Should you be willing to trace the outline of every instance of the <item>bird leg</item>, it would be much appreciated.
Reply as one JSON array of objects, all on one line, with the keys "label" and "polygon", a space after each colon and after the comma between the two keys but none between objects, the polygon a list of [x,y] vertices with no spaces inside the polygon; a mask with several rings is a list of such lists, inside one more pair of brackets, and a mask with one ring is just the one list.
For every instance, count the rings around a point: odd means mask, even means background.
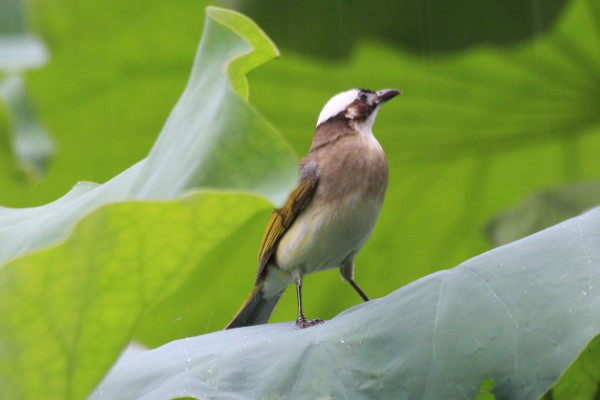
[{"label": "bird leg", "polygon": [[370,299],[365,293],[356,283],[353,279],[349,279],[348,281],[351,285],[357,292],[360,296],[365,302],[370,300]]},{"label": "bird leg", "polygon": [[342,263],[340,267],[340,272],[342,279],[350,283],[350,284],[365,302],[371,300],[360,287],[356,283],[354,280],[354,264],[353,260],[356,253],[351,253]]},{"label": "bird leg", "polygon": [[301,293],[302,283],[302,278],[300,277],[296,281],[297,296],[298,306],[298,319],[297,317],[296,325],[299,329],[303,329],[314,325],[323,323],[324,321],[320,319],[315,319],[308,321],[304,315],[302,307],[302,297]]}]

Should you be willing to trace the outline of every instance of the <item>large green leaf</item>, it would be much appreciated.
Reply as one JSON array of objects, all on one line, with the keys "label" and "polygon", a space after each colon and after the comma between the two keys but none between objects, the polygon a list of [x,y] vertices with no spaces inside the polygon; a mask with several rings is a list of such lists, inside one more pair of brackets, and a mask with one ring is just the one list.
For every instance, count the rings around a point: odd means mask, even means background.
[{"label": "large green leaf", "polygon": [[101,378],[130,339],[136,323],[154,304],[179,287],[191,270],[201,263],[205,254],[253,215],[267,206],[266,202],[250,196],[201,193],[172,202],[130,202],[106,206],[94,212],[80,223],[65,242],[53,248],[11,261],[0,270],[0,355],[0,397],[8,399],[25,398],[83,399]]},{"label": "large green leaf", "polygon": [[545,393],[593,338],[600,333],[600,296],[596,293],[600,282],[600,209],[595,210],[528,237],[480,255],[453,269],[432,274],[408,285],[383,298],[359,305],[318,326],[296,331],[293,323],[272,324],[231,330],[173,342],[155,350],[123,356],[103,382],[98,387],[90,399],[156,399],[189,396],[197,398],[246,399],[268,398],[287,399],[342,398],[365,399],[475,399],[483,380],[493,379],[496,399],[536,399]]},{"label": "large green leaf", "polygon": [[[499,215],[486,227],[486,231],[492,243],[499,245],[513,241],[548,227],[552,221],[557,222],[579,214],[600,203],[600,186],[596,183],[588,183],[557,188],[536,193],[526,199],[516,207]],[[600,391],[600,336],[597,336],[582,353],[575,363],[571,365],[560,380],[544,398],[555,399],[581,400],[597,398]]]},{"label": "large green leaf", "polygon": [[[238,74],[236,81],[230,82],[227,67],[232,60],[241,63],[239,58],[251,50],[249,43],[225,26],[215,22],[205,29],[188,86],[167,121],[149,156],[104,184],[90,190],[89,194],[69,197],[41,207],[12,211],[8,209],[2,210],[3,219],[0,231],[3,249],[0,253],[0,261],[49,245],[63,238],[77,219],[94,207],[111,202],[129,199],[152,199],[173,198],[188,189],[201,186],[205,187],[247,190],[262,194],[275,202],[281,202],[294,184],[296,174],[294,156],[266,122],[255,114],[239,96],[246,94],[242,75]],[[232,13],[245,30],[255,29],[247,35],[249,42],[260,41],[270,44],[264,35],[250,20],[244,19],[238,14]],[[257,53],[263,62],[278,55],[272,44],[263,48],[249,57],[249,66],[257,65]],[[241,88],[238,94],[232,91],[231,86]],[[220,16],[221,12],[213,9],[213,14]]]},{"label": "large green leaf", "polygon": [[442,53],[474,46],[484,43],[505,45],[535,37],[550,28],[569,0],[549,0],[539,3],[510,0],[485,2],[430,0],[426,3],[418,1],[406,1],[394,2],[386,0],[347,0],[342,3],[307,0],[300,2],[290,2],[275,0],[240,0],[233,2],[228,2],[260,24],[277,42],[286,53],[290,50],[318,56],[327,59],[347,57],[354,49],[355,44],[367,38],[375,42],[384,42],[399,48],[410,49],[417,54]]},{"label": "large green leaf", "polygon": [[582,400],[597,399],[600,394],[600,357],[600,336],[597,336],[588,346],[577,360],[565,373],[551,391],[552,397],[548,397],[549,399],[560,400]]},{"label": "large green leaf", "polygon": [[[0,176],[0,204],[16,207],[37,206],[50,202],[63,195],[79,180],[106,182],[146,156],[155,142],[157,135],[186,85],[203,25],[203,11],[210,1],[204,0],[170,3],[134,0],[124,2],[110,0],[102,4],[81,0],[62,0],[54,2],[27,3],[28,18],[35,31],[47,45],[51,56],[50,61],[44,68],[28,70],[26,76],[27,87],[43,125],[51,133],[55,141],[57,152],[43,180],[24,185],[3,167]],[[6,161],[0,156],[0,163]]]},{"label": "large green leaf", "polygon": [[[59,200],[40,207],[25,209],[0,208],[0,295],[0,398],[83,398],[99,380],[128,341],[141,317],[165,297],[179,288],[189,274],[211,250],[258,212],[269,208],[267,201],[240,192],[253,192],[276,202],[283,199],[296,180],[296,162],[289,148],[262,118],[256,115],[243,99],[247,94],[244,72],[277,55],[277,50],[254,23],[240,14],[216,8],[208,8],[205,29],[187,88],[172,112],[149,156],[102,185],[81,183]],[[197,186],[226,189],[229,194],[205,192],[173,200]]]}]

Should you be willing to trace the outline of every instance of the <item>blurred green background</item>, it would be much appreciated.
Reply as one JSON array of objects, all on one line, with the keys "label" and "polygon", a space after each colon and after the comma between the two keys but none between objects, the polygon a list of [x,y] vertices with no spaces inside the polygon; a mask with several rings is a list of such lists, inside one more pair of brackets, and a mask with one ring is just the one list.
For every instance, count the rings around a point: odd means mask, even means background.
[{"label": "blurred green background", "polygon": [[[352,87],[399,88],[405,93],[384,107],[373,130],[388,155],[390,180],[383,210],[372,237],[356,260],[356,280],[372,298],[380,297],[428,273],[453,266],[494,246],[489,236],[498,244],[570,216],[599,201],[596,181],[600,172],[600,5],[597,0],[456,2],[430,1],[387,2],[197,1],[126,1],[40,0],[27,3],[27,23],[13,22],[18,29],[28,26],[49,48],[49,64],[26,72],[25,80],[40,123],[55,142],[56,152],[44,176],[28,174],[18,165],[10,146],[10,118],[4,110],[0,122],[0,205],[15,207],[40,205],[62,196],[78,180],[103,182],[145,157],[185,85],[202,30],[205,5],[212,4],[238,9],[253,18],[280,48],[281,57],[249,73],[251,105],[275,126],[301,157],[309,148],[318,113],[330,96]],[[200,265],[179,291],[141,321],[137,337],[149,345],[157,345],[173,339],[221,329],[234,314],[252,288],[256,271],[256,255],[268,216],[266,212],[247,222],[244,227],[213,251],[210,265]],[[330,318],[360,301],[350,286],[341,281],[336,270],[306,277],[304,288],[306,317]],[[295,320],[295,294],[285,294],[271,321]],[[529,196],[532,200],[522,213],[503,219],[501,214]],[[11,21],[21,21],[17,6],[13,6]],[[500,225],[508,233],[499,240],[494,234]],[[567,201],[557,201],[566,192]]]}]

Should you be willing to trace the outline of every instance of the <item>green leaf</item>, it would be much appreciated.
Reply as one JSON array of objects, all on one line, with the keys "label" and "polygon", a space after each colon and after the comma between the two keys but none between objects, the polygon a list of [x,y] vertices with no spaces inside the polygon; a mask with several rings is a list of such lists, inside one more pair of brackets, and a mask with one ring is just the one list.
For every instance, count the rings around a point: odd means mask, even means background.
[{"label": "green leaf", "polygon": [[249,95],[248,83],[246,77],[246,73],[258,66],[264,63],[264,59],[265,55],[275,57],[279,57],[279,52],[273,42],[250,20],[243,24],[239,24],[241,14],[228,11],[214,7],[209,7],[206,12],[216,20],[239,35],[244,37],[255,50],[254,52],[245,56],[243,60],[233,60],[229,67],[229,74],[230,80],[234,89],[243,99],[247,100]]},{"label": "green leaf", "polygon": [[518,206],[495,217],[486,227],[486,232],[492,243],[496,246],[501,245],[536,232],[564,220],[575,216],[595,206],[600,204],[600,183],[587,183],[565,186],[546,190],[533,194],[521,202]]},{"label": "green leaf", "polygon": [[205,254],[243,224],[249,217],[268,206],[265,201],[246,195],[200,193],[169,202],[138,202],[120,203],[103,207],[79,223],[66,241],[50,249],[11,261],[0,270],[0,349],[0,398],[53,398],[82,399],[110,367],[120,351],[128,342],[140,317],[168,294],[177,290],[191,270],[201,264]]},{"label": "green leaf", "polygon": [[[535,193],[522,202],[518,206],[495,217],[486,227],[486,231],[492,243],[499,245],[513,241],[545,228],[559,221],[579,214],[595,205],[600,204],[600,185],[595,182],[586,184],[570,185]],[[557,400],[562,399],[587,399],[596,398],[600,387],[600,376],[597,372],[600,365],[599,337],[596,337],[569,368],[553,389],[544,398]]]},{"label": "green leaf", "polygon": [[[84,196],[60,200],[45,206],[12,212],[6,208],[3,212],[4,218],[0,231],[4,251],[0,252],[0,261],[52,244],[65,237],[73,223],[84,214],[102,204],[129,199],[150,199],[173,198],[194,187],[207,187],[250,191],[267,197],[276,203],[283,201],[297,179],[295,159],[289,148],[263,119],[257,116],[251,108],[231,90],[230,82],[225,72],[232,60],[242,64],[242,57],[252,49],[242,37],[215,22],[206,27],[188,86],[172,112],[148,157]],[[248,18],[232,12],[232,19],[245,29],[255,33],[253,41],[265,36]],[[253,53],[249,62],[255,66],[259,57],[263,62],[277,54],[272,48],[270,52],[262,51],[260,57]]]},{"label": "green leaf", "polygon": [[271,324],[237,329],[176,341],[157,349],[123,356],[106,378],[96,389],[90,399],[166,398],[180,396],[250,399],[263,398],[317,398],[404,399],[476,398],[483,380],[493,380],[496,399],[536,399],[547,391],[600,330],[600,296],[596,293],[600,279],[600,208],[585,214],[523,239],[480,255],[453,269],[432,274],[408,285],[383,298],[364,303],[342,313],[324,324],[302,330],[294,330],[294,323]]},{"label": "green leaf", "polygon": [[343,58],[352,53],[356,43],[368,38],[376,43],[386,43],[402,49],[409,49],[426,57],[432,53],[446,53],[480,45],[496,44],[504,46],[531,38],[551,28],[560,12],[570,1],[566,0],[549,0],[542,3],[514,2],[508,4],[502,1],[493,1],[482,3],[462,2],[449,3],[444,0],[431,0],[427,3],[406,2],[346,0],[343,4],[316,0],[306,0],[302,2],[284,2],[276,0],[239,0],[234,3],[239,10],[252,17],[285,49],[284,55],[291,50],[328,59]]},{"label": "green leaf", "polygon": [[478,394],[475,398],[477,400],[493,400],[496,398],[495,397],[492,392],[495,386],[493,379],[484,379],[479,389],[479,393]]},{"label": "green leaf", "polygon": [[548,397],[555,400],[581,400],[596,399],[600,392],[600,370],[597,365],[600,365],[600,336],[597,336],[587,347],[582,353],[575,363],[567,370],[552,390],[552,397]]},{"label": "green leaf", "polygon": [[[0,208],[0,299],[0,398],[84,398],[104,374],[132,336],[135,327],[146,313],[181,286],[191,272],[198,267],[215,268],[202,260],[213,248],[235,232],[257,213],[269,209],[269,203],[245,192],[281,202],[296,180],[296,160],[290,149],[263,119],[258,116],[231,87],[229,68],[234,61],[237,81],[242,79],[240,73],[278,54],[257,26],[243,15],[209,7],[204,31],[188,86],[172,112],[148,157],[101,185],[81,183],[57,201],[39,207],[24,209]],[[196,187],[224,189],[222,193],[207,191],[180,197]],[[223,26],[212,14],[228,22]],[[248,43],[259,43],[260,51]]]},{"label": "green leaf", "polygon": [[[229,11],[228,24],[236,24],[242,32],[248,31],[248,43],[226,26],[217,21],[205,30],[196,58],[189,84],[167,121],[162,133],[138,172],[132,185],[131,195],[137,197],[171,197],[190,187],[208,187],[251,190],[264,195],[276,203],[283,202],[297,179],[294,157],[269,124],[255,114],[242,99],[231,91],[231,82],[222,73],[224,64],[230,72],[231,62],[235,67],[233,86],[236,90],[240,88],[241,71],[275,57],[277,53],[274,48],[265,45],[247,56],[251,49],[249,42],[258,41],[269,43],[260,29],[244,16]],[[206,10],[209,16],[215,14],[222,18],[225,11],[211,7]]]}]

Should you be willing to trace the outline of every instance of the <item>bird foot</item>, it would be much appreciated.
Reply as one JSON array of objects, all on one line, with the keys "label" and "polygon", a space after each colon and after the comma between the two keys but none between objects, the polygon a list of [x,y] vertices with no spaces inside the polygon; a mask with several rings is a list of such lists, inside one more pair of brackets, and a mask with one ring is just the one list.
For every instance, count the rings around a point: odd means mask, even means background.
[{"label": "bird foot", "polygon": [[303,317],[299,317],[296,321],[296,324],[297,328],[302,329],[310,327],[315,325],[324,323],[325,322],[321,319],[314,319],[310,321]]}]

